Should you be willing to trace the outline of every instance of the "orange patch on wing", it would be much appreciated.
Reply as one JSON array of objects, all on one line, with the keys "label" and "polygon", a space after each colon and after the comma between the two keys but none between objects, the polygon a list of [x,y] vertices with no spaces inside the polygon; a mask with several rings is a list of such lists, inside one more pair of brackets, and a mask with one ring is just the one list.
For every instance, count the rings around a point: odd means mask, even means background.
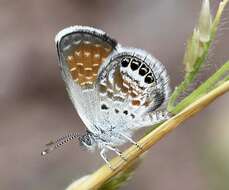
[{"label": "orange patch on wing", "polygon": [[106,43],[93,43],[89,41],[81,41],[81,42],[74,50],[71,54],[67,56],[67,63],[72,77],[74,81],[75,81],[81,86],[83,86],[89,84],[89,85],[93,84],[96,79],[99,67],[101,63],[105,60],[112,50],[112,47]]},{"label": "orange patch on wing", "polygon": [[140,100],[132,100],[132,105],[135,106],[140,106],[141,103]]}]

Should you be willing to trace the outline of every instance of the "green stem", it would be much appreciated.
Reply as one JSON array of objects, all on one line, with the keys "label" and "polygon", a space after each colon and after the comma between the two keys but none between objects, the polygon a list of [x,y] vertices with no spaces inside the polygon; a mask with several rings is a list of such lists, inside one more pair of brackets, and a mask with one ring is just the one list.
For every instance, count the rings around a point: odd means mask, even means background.
[{"label": "green stem", "polygon": [[178,97],[186,90],[196,77],[208,54],[209,48],[211,44],[211,40],[210,43],[209,41],[205,47],[203,55],[199,58],[197,59],[194,70],[191,72],[186,73],[185,78],[184,76],[184,81],[177,87],[176,87],[169,100],[167,110],[168,108],[168,111],[172,112],[172,110],[176,107],[175,105]]},{"label": "green stem", "polygon": [[211,34],[212,38],[213,36],[214,38],[217,31],[217,29],[221,19],[223,11],[226,5],[228,4],[229,0],[224,0],[220,2],[219,7],[215,16],[215,18],[212,25]]},{"label": "green stem", "polygon": [[[177,87],[176,87],[169,100],[167,110],[173,113],[176,113],[182,109],[184,105],[190,104],[192,100],[189,95],[188,97],[187,97],[182,101],[176,105],[176,103],[181,94],[185,92],[185,91],[195,79],[206,59],[208,55],[209,49],[215,37],[217,30],[219,24],[222,16],[223,11],[229,0],[225,0],[221,1],[214,20],[212,24],[211,30],[210,41],[205,43],[202,43],[203,51],[203,52],[200,57],[196,60],[194,66],[193,71],[189,72],[187,72],[182,83]],[[226,78],[224,79],[228,81],[229,77]],[[196,92],[191,93],[194,94],[196,94]],[[188,51],[188,50],[189,49],[185,50]]]},{"label": "green stem", "polygon": [[229,71],[229,61],[227,61],[222,67],[207,80],[188,96],[185,98],[172,109],[169,111],[175,114],[178,113],[193,102],[208,92],[213,88],[214,88],[218,81],[223,80],[225,81],[229,79],[229,75],[225,76]]}]

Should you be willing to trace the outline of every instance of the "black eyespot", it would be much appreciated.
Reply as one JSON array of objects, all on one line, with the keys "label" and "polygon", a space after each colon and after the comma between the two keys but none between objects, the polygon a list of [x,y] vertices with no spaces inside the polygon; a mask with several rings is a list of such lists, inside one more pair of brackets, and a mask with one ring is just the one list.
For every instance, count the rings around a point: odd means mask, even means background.
[{"label": "black eyespot", "polygon": [[127,67],[128,66],[130,62],[130,58],[124,58],[121,60],[121,64],[123,67]]},{"label": "black eyespot", "polygon": [[106,106],[108,105],[102,104],[101,107],[101,109],[105,110],[110,109]]},{"label": "black eyespot", "polygon": [[128,114],[128,111],[126,110],[122,112],[126,115]]},{"label": "black eyespot", "polygon": [[133,59],[131,63],[131,68],[134,72],[136,70],[140,67],[141,63],[139,60]]},{"label": "black eyespot", "polygon": [[119,113],[119,110],[117,109],[115,109],[115,113]]},{"label": "black eyespot", "polygon": [[145,83],[150,84],[154,82],[154,78],[150,72],[145,78]]},{"label": "black eyespot", "polygon": [[140,68],[139,70],[139,74],[142,76],[143,76],[149,72],[149,68],[145,66],[147,65],[143,64]]},{"label": "black eyespot", "polygon": [[131,116],[134,120],[135,116],[134,113],[133,115],[132,113]]}]

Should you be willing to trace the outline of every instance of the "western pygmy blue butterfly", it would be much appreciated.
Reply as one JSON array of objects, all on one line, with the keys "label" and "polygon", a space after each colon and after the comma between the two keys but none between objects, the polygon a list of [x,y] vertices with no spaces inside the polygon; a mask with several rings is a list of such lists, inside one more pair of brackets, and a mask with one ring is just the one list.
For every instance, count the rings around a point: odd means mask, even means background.
[{"label": "western pygmy blue butterfly", "polygon": [[62,137],[54,142],[47,144],[47,149],[41,153],[43,155],[74,139],[78,139],[80,144],[88,148],[89,150],[100,149],[100,154],[109,167],[112,168],[105,155],[106,150],[112,150],[123,159],[125,159],[117,147],[127,142],[133,143],[140,149],[139,145],[132,139],[133,132],[140,128],[154,125],[169,118],[167,111],[163,107],[168,99],[170,90],[169,85],[169,79],[165,67],[156,59],[145,51],[139,49],[124,47],[102,31],[91,27],[81,26],[74,26],[65,29],[59,32],[56,37],[56,43],[62,77],[66,85],[68,93],[79,115],[87,127],[85,134],[72,133]]}]

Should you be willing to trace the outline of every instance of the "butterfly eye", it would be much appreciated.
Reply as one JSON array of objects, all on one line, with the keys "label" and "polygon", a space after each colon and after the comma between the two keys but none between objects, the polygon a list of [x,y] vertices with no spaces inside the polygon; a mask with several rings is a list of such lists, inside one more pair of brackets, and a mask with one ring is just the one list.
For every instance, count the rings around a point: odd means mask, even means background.
[{"label": "butterfly eye", "polygon": [[139,70],[139,74],[142,76],[143,76],[149,72],[149,67],[148,69],[144,63],[140,68]]},{"label": "butterfly eye", "polygon": [[151,73],[149,74],[145,77],[145,83],[150,84],[154,82],[154,78]]},{"label": "butterfly eye", "polygon": [[130,62],[130,58],[123,58],[121,62],[121,64],[123,67],[127,67],[128,66]]},{"label": "butterfly eye", "polygon": [[141,63],[141,62],[135,59],[133,59],[131,63],[131,69],[134,71],[138,69],[140,67]]}]

